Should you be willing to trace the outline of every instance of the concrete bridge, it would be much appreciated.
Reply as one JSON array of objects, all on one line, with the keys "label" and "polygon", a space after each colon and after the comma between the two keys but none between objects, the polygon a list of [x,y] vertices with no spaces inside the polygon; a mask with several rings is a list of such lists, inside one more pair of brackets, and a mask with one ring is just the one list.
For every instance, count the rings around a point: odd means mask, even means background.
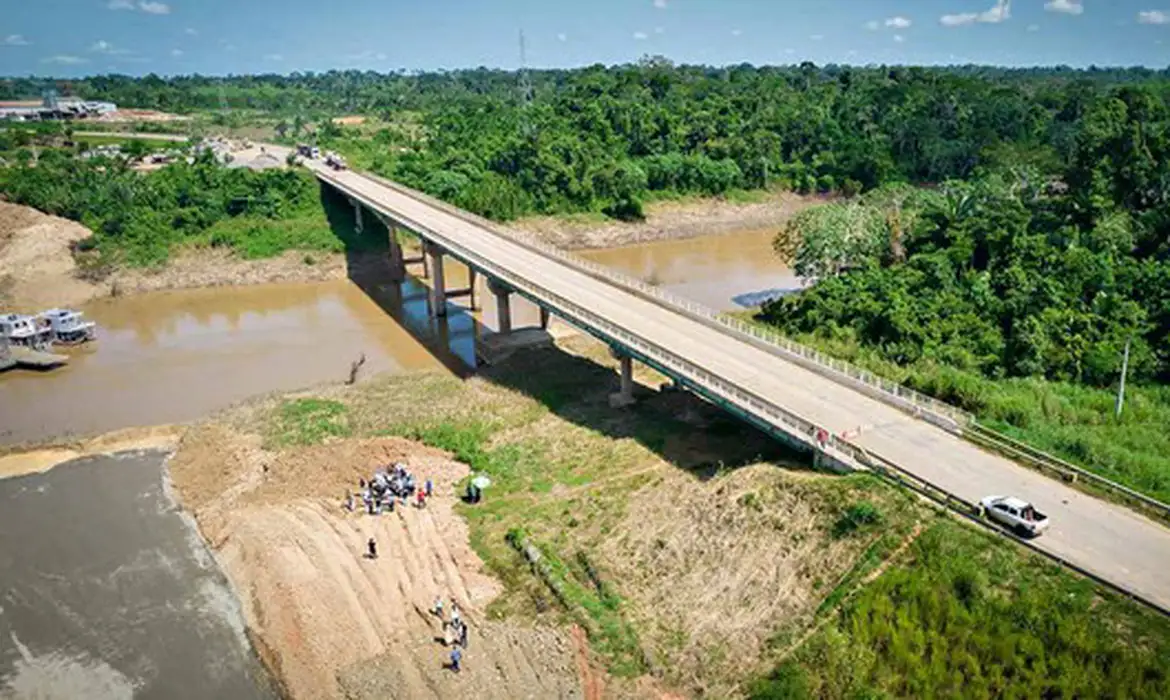
[{"label": "concrete bridge", "polygon": [[[354,204],[359,228],[369,215],[380,218],[391,232],[391,267],[403,276],[408,262],[397,239],[400,231],[407,228],[423,240],[423,260],[432,274],[432,311],[442,315],[449,297],[474,294],[475,275],[484,275],[498,302],[500,333],[511,329],[509,298],[516,293],[541,308],[543,325],[553,313],[607,343],[620,361],[620,381],[611,402],[618,406],[634,401],[633,362],[637,360],[672,378],[677,386],[703,396],[793,447],[812,453],[816,462],[834,468],[882,470],[922,490],[969,505],[990,494],[1013,495],[1030,500],[1053,518],[1050,531],[1029,545],[1165,610],[1170,609],[1170,529],[1123,507],[1093,497],[971,444],[960,436],[970,417],[954,408],[719,315],[710,310],[531,239],[392,182],[350,171],[335,172],[314,161],[305,165]],[[472,271],[469,289],[447,290],[441,262],[450,255]]]}]

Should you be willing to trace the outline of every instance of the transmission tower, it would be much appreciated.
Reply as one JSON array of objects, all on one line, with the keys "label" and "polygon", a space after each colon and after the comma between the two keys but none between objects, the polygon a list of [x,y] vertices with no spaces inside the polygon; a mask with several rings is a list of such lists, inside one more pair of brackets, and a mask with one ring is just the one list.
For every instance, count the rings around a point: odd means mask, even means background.
[{"label": "transmission tower", "polygon": [[533,133],[529,112],[529,106],[533,99],[533,90],[527,68],[526,57],[526,42],[522,28],[519,33],[519,41],[520,63],[519,73],[520,105],[521,109],[520,120],[521,131],[524,136],[530,138]]}]

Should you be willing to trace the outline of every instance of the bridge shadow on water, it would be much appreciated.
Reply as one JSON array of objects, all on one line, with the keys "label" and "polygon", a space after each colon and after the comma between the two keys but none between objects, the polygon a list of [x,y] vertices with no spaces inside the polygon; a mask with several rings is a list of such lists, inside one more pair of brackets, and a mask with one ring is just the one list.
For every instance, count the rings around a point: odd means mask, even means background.
[{"label": "bridge shadow on water", "polygon": [[404,327],[454,374],[463,378],[475,375],[533,398],[563,419],[614,439],[633,439],[671,463],[705,480],[724,470],[764,461],[802,469],[811,469],[810,459],[690,392],[662,390],[638,384],[633,407],[611,408],[608,397],[620,388],[615,362],[603,353],[589,353],[598,359],[550,345],[517,350],[509,358],[490,366],[478,365],[477,349],[481,339],[492,332],[462,306],[449,302],[446,318],[432,318],[426,286],[415,275],[422,266],[410,265],[406,279],[396,283],[388,260],[388,230],[375,216],[363,216],[363,233],[356,233],[354,212],[344,196],[322,184],[322,201],[333,231],[345,246],[348,278],[389,316]]}]

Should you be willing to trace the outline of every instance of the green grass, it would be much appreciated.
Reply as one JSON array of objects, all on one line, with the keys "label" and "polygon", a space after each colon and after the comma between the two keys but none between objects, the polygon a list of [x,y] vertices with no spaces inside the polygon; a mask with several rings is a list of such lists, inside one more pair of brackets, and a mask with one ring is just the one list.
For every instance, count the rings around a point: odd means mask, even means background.
[{"label": "green grass", "polygon": [[162,139],[136,138],[130,138],[114,133],[107,135],[77,135],[73,137],[73,141],[79,144],[83,143],[91,147],[106,145],[115,145],[124,146],[132,141],[144,144],[151,152],[183,148],[186,144],[182,142],[178,142]]},{"label": "green grass", "polygon": [[316,445],[330,438],[341,438],[350,436],[352,431],[348,421],[347,407],[338,401],[310,398],[283,401],[278,408],[268,436],[268,442],[279,447]]},{"label": "green grass", "polygon": [[287,219],[271,219],[247,216],[223,219],[215,223],[200,236],[199,242],[216,247],[229,247],[244,259],[260,259],[273,257],[287,250],[316,251],[338,253],[345,251],[345,243],[333,232],[327,219],[321,211],[309,211]]},{"label": "green grass", "polygon": [[752,685],[752,698],[999,697],[1040,698],[1141,698],[1170,697],[1170,674],[1162,662],[1170,652],[1170,620],[1150,615],[1037,557],[1021,554],[1018,548],[953,521],[941,518],[911,546],[912,565],[893,567],[843,606],[833,621],[767,677]]},{"label": "green grass", "polygon": [[[800,335],[792,339],[974,413],[980,423],[1163,502],[1170,502],[1170,429],[1170,387],[1131,385],[1127,387],[1125,408],[1120,419],[1114,418],[1115,392],[1075,384],[1033,379],[993,379],[930,362],[899,366],[847,339],[829,339],[814,335]],[[750,314],[737,314],[741,318],[750,319]]]}]

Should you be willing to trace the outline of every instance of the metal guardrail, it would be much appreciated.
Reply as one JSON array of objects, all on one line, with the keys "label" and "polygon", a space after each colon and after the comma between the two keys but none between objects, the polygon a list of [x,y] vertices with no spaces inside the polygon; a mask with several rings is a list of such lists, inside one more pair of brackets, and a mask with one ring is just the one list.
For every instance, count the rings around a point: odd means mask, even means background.
[{"label": "metal guardrail", "polygon": [[1161,518],[1170,520],[1170,505],[1153,498],[1033,447],[1004,434],[973,422],[964,432],[964,436],[969,440],[987,448],[995,450],[1035,468],[1054,472],[1066,480],[1073,482],[1083,480],[1095,486],[1132,502],[1141,508],[1148,509]]},{"label": "metal guardrail", "polygon": [[635,292],[672,310],[680,310],[720,327],[790,360],[804,360],[800,364],[817,368],[820,374],[840,383],[856,382],[880,392],[896,407],[905,409],[904,402],[916,409],[942,417],[955,426],[943,426],[956,432],[973,421],[973,416],[968,412],[881,377],[849,363],[833,358],[805,345],[795,342],[772,330],[731,317],[633,277],[565,251],[534,236],[501,226],[482,217],[462,210],[438,199],[379,176],[362,173],[365,177],[407,196],[481,227],[546,256],[560,261],[592,276]]}]

